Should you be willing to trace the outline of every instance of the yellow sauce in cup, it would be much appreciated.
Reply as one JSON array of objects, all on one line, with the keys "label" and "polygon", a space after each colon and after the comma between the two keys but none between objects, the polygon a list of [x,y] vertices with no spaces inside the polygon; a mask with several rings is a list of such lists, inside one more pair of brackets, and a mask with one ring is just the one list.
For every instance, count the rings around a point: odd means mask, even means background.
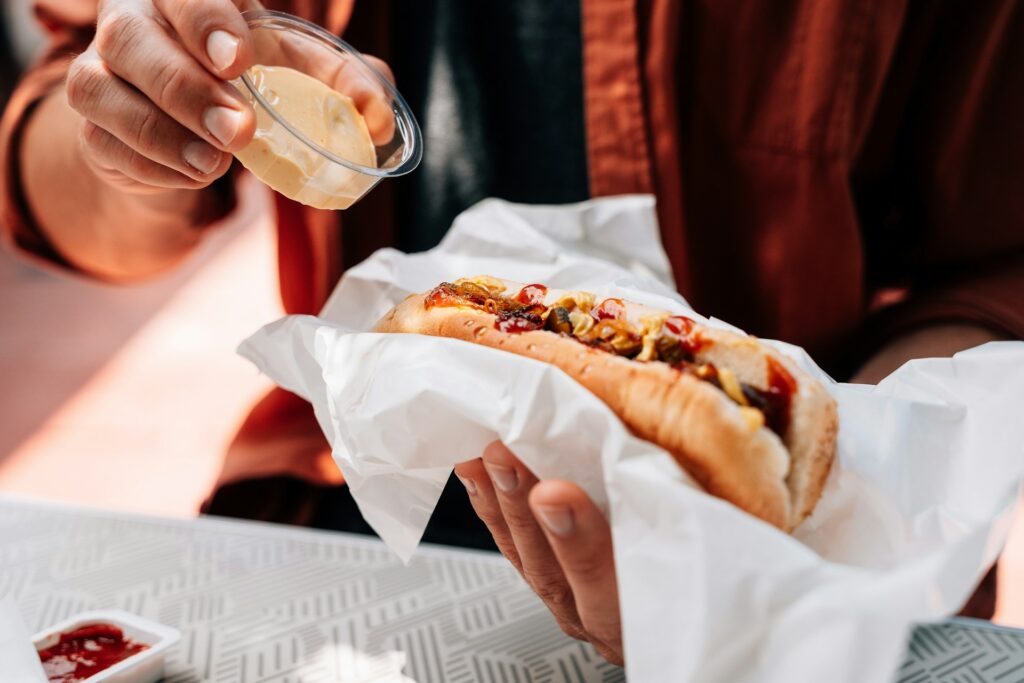
[{"label": "yellow sauce in cup", "polygon": [[[253,101],[257,122],[256,132],[251,142],[235,155],[245,167],[271,188],[288,197],[307,205],[323,209],[344,209],[349,207],[376,182],[377,178],[335,163],[304,143],[276,121],[257,101]],[[256,89],[281,117],[315,143],[339,157],[358,165],[372,168],[377,166],[376,152],[366,122],[350,98],[313,77],[288,67],[255,65],[247,73]]]}]

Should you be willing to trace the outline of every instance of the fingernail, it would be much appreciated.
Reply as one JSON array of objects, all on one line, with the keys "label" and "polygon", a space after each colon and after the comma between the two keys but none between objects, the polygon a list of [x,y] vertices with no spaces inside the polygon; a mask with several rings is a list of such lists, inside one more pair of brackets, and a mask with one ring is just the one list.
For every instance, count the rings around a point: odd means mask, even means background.
[{"label": "fingernail", "polygon": [[208,35],[206,46],[207,54],[214,67],[220,71],[224,71],[233,64],[237,56],[239,41],[237,37],[223,30],[215,30]]},{"label": "fingernail", "polygon": [[513,468],[489,463],[484,463],[487,471],[495,485],[502,492],[508,493],[514,490],[518,483],[518,477],[516,472]]},{"label": "fingernail", "polygon": [[457,477],[464,486],[467,492],[471,496],[477,494],[477,487],[474,481],[470,479],[468,479],[461,477]]},{"label": "fingernail", "polygon": [[545,527],[556,535],[564,537],[570,535],[574,528],[574,518],[572,509],[566,506],[537,506],[536,511],[537,515]]},{"label": "fingernail", "polygon": [[219,106],[213,106],[206,110],[203,117],[203,123],[209,133],[225,146],[230,145],[236,136],[241,123],[241,112],[230,108]]},{"label": "fingernail", "polygon": [[220,162],[220,152],[215,149],[207,143],[199,141],[188,142],[183,148],[182,155],[185,162],[193,168],[203,174],[209,174],[215,171]]}]

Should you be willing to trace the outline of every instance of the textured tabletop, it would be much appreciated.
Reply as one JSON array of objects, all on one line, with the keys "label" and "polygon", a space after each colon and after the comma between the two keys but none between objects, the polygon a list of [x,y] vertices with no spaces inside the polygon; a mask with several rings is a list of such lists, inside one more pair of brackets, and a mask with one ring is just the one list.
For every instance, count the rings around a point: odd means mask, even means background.
[{"label": "textured tabletop", "polygon": [[[0,597],[13,594],[30,629],[36,631],[83,610],[118,607],[179,628],[184,638],[169,656],[166,680],[173,683],[333,683],[344,680],[354,652],[364,654],[370,668],[389,650],[406,653],[405,673],[419,683],[478,681],[487,683],[608,682],[625,680],[621,670],[602,661],[591,648],[565,637],[538,600],[503,559],[488,554],[424,547],[407,569],[379,542],[356,536],[253,523],[205,519],[162,519],[40,504],[0,497]],[[902,683],[1024,683],[1024,632],[965,621],[917,628],[897,679]]]},{"label": "textured tabletop", "polygon": [[405,673],[419,683],[473,681],[520,683],[551,681],[624,681],[622,671],[604,662],[591,648],[566,637],[512,567],[499,557],[483,553],[424,548],[406,569],[381,542],[355,536],[252,523],[208,519],[186,520],[152,518],[34,504],[0,498],[0,597],[13,594],[30,629],[34,632],[82,610],[118,607],[181,629],[182,640],[169,656],[166,681],[176,683],[207,681],[222,683],[331,683],[342,680],[352,649],[372,657],[392,650],[407,653]]}]

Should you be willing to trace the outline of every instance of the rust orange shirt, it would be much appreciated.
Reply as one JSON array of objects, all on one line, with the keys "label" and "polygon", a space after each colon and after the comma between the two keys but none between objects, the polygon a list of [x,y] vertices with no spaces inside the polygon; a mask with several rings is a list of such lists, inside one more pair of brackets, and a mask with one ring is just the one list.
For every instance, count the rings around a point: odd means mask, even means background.
[{"label": "rust orange shirt", "polygon": [[[581,0],[585,129],[591,196],[652,191],[657,197],[662,236],[681,291],[697,308],[757,333],[801,344],[840,377],[888,336],[934,321],[971,321],[1024,339],[1024,40],[1024,7],[1010,0],[981,0],[971,3],[839,0],[827,4],[806,0],[752,3],[735,0]],[[288,312],[315,313],[345,268],[391,240],[394,203],[385,183],[340,218],[276,198],[282,294]],[[44,258],[57,258],[34,228],[18,189],[17,149],[20,126],[39,97],[59,85],[72,55],[89,42],[96,3],[92,0],[36,0],[37,13],[51,34],[51,48],[18,88],[1,123],[3,226],[9,242]],[[296,399],[275,391],[247,419],[225,466],[223,481],[287,472],[318,481],[339,481],[306,406]],[[316,20],[365,51],[388,59],[390,2],[297,1],[265,3]],[[372,219],[373,231],[357,227]]]}]

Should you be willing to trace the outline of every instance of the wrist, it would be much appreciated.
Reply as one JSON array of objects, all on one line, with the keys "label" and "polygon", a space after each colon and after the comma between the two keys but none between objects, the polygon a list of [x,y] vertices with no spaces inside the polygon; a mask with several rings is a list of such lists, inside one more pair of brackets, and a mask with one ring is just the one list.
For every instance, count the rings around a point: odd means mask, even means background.
[{"label": "wrist", "polygon": [[106,280],[129,281],[147,277],[168,269],[187,256],[200,240],[201,234],[192,220],[202,202],[203,190],[148,187],[121,181],[94,167],[76,145],[77,159],[70,166],[84,170],[91,175],[90,183],[95,189],[94,201],[90,208],[90,214],[76,227],[82,237],[88,236],[89,241],[66,239],[62,251],[67,259],[82,270]]},{"label": "wrist", "polygon": [[1006,336],[997,331],[981,325],[965,322],[941,322],[917,329],[892,340],[873,356],[856,372],[851,381],[855,383],[875,384],[908,361],[916,358],[937,357],[950,357],[956,353],[991,341],[1004,340]]},{"label": "wrist", "polygon": [[80,141],[81,117],[68,106],[63,90],[57,90],[43,99],[25,122],[17,154],[22,191],[33,223],[39,233],[59,256],[78,270],[106,280],[123,281],[139,279],[165,270],[180,261],[200,240],[200,230],[195,218],[204,202],[204,190],[161,189],[119,182],[109,173],[105,174],[91,163]]}]

